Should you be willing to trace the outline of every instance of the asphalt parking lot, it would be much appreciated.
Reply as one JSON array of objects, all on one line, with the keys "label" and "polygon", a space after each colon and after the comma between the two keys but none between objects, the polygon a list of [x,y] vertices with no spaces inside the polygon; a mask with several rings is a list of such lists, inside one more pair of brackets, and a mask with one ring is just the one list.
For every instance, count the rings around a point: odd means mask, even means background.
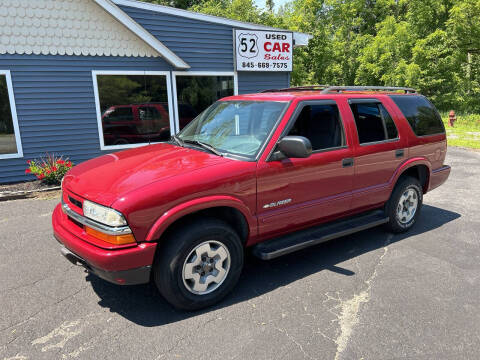
[{"label": "asphalt parking lot", "polygon": [[0,359],[296,359],[479,359],[480,354],[480,153],[450,147],[446,161],[453,169],[448,183],[424,197],[425,204],[418,224],[409,234],[393,236],[378,228],[330,242],[268,263],[249,258],[239,284],[233,294],[218,306],[196,313],[176,312],[160,297],[152,286],[119,287],[102,281],[67,262],[59,253],[59,246],[52,236],[50,216],[59,199],[0,202]]}]

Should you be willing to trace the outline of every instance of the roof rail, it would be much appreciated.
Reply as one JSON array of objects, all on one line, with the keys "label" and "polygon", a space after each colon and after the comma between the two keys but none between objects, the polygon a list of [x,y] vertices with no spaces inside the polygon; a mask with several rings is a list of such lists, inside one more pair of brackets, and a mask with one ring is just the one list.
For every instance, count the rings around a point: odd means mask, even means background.
[{"label": "roof rail", "polygon": [[317,85],[309,85],[307,86],[302,86],[286,88],[277,89],[273,89],[263,90],[262,93],[275,92],[283,92],[306,91],[313,91],[317,90],[324,94],[332,93],[341,93],[345,91],[404,91],[405,94],[413,93],[417,93],[416,89],[404,87],[373,86],[339,86]]},{"label": "roof rail", "polygon": [[407,94],[412,93],[416,93],[416,90],[412,88],[402,87],[398,87],[376,86],[328,86],[322,90],[322,93],[328,93],[335,92],[340,93],[344,91],[403,91]]},{"label": "roof rail", "polygon": [[273,92],[286,92],[299,91],[318,90],[323,90],[329,87],[328,85],[309,85],[305,86],[302,86],[286,88],[277,89],[273,89],[263,90],[262,93]]}]

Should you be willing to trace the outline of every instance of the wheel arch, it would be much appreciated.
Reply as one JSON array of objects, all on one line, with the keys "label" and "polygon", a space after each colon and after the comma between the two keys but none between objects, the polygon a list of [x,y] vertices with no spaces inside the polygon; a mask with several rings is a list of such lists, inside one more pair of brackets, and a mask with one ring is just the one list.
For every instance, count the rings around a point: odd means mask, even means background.
[{"label": "wheel arch", "polygon": [[422,187],[423,193],[427,192],[429,185],[430,178],[431,166],[430,162],[425,158],[418,157],[419,158],[410,159],[400,165],[396,171],[393,177],[392,182],[392,190],[400,180],[406,176],[410,176],[418,179]]},{"label": "wheel arch", "polygon": [[194,220],[199,217],[213,217],[222,220],[234,228],[245,245],[251,235],[256,234],[257,226],[247,206],[239,200],[228,196],[220,196],[216,197],[212,197],[196,199],[176,206],[166,212],[156,221],[147,234],[146,241],[158,241],[168,233],[173,230],[182,223]]}]

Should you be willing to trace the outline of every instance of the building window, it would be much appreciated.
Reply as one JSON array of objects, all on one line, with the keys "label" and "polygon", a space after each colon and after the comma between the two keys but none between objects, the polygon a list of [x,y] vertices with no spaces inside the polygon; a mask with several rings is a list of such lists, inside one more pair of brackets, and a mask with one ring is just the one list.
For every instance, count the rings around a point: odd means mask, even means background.
[{"label": "building window", "polygon": [[185,75],[177,73],[175,79],[176,85],[178,120],[179,130],[182,129],[200,113],[216,101],[224,97],[234,95],[234,75],[228,75],[223,76],[205,74],[205,75]]},{"label": "building window", "polygon": [[98,92],[97,105],[99,111],[101,136],[103,140],[103,147],[114,148],[134,147],[140,144],[154,143],[168,140],[171,135],[171,121],[169,101],[170,84],[167,75],[140,72],[124,74],[96,73],[96,79]]},{"label": "building window", "polygon": [[22,157],[23,155],[21,143],[13,91],[10,72],[0,70],[0,159],[15,158]]}]

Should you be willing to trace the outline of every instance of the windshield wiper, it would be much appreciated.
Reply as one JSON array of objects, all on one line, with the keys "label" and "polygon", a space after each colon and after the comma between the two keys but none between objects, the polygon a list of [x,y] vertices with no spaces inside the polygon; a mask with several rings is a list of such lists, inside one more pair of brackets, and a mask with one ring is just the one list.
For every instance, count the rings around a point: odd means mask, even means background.
[{"label": "windshield wiper", "polygon": [[171,136],[171,140],[172,140],[178,144],[178,145],[183,147],[184,143],[184,141],[180,139],[177,135],[173,135]]},{"label": "windshield wiper", "polygon": [[219,156],[223,157],[224,155],[209,144],[196,140],[191,140],[190,140],[185,139],[180,141],[183,141],[185,143],[193,144],[201,147],[205,149],[218,156]]}]

